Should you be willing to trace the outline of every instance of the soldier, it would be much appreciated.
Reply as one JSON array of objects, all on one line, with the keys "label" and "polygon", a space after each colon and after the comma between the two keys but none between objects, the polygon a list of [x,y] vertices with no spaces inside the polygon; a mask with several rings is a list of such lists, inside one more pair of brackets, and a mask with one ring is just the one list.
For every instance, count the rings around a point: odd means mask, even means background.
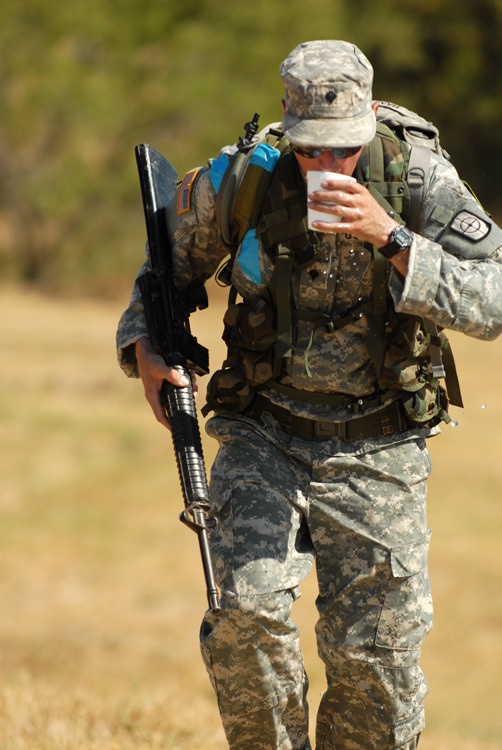
[{"label": "soldier", "polygon": [[[431,466],[425,440],[439,432],[439,422],[448,420],[441,351],[448,352],[438,329],[453,329],[484,340],[495,339],[502,327],[502,233],[471,195],[445,157],[434,153],[424,171],[419,223],[411,232],[407,199],[410,149],[375,124],[378,104],[372,101],[372,66],[356,46],[331,40],[299,44],[280,66],[284,91],[281,145],[256,217],[234,249],[230,280],[243,301],[232,299],[224,320],[229,357],[209,384],[207,432],[221,444],[211,472],[211,549],[221,595],[221,610],[207,612],[201,627],[201,647],[231,750],[309,749],[307,686],[297,628],[290,618],[292,605],[315,560],[319,586],[317,640],[328,683],[317,716],[316,743],[318,750],[413,750],[424,726],[423,700],[429,689],[419,665],[420,648],[433,620],[427,565],[426,485]],[[206,167],[190,171],[178,188],[178,224],[172,240],[177,282],[180,286],[211,277],[235,239],[222,224],[221,194],[235,148],[226,149]],[[179,374],[167,367],[150,345],[140,299],[135,291],[118,329],[118,356],[127,375],[142,377],[146,397],[160,423],[170,426],[158,392],[164,379],[183,387]],[[311,170],[331,171],[357,180],[324,180],[322,190],[306,196],[305,175]],[[307,227],[307,204],[326,213],[326,219]],[[380,174],[376,175],[374,153],[381,156]]]}]

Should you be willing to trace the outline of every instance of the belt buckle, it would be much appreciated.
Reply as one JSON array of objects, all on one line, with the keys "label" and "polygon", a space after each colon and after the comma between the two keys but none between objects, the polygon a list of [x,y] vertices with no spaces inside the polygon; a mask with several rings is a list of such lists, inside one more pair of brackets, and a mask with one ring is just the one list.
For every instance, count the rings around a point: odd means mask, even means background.
[{"label": "belt buckle", "polygon": [[289,435],[293,435],[293,430],[294,422],[292,413],[285,410],[281,410],[280,418],[277,414],[277,420],[282,431]]},{"label": "belt buckle", "polygon": [[316,420],[314,424],[314,434],[316,438],[344,437],[346,432],[344,423],[335,423],[323,421],[318,421]]}]

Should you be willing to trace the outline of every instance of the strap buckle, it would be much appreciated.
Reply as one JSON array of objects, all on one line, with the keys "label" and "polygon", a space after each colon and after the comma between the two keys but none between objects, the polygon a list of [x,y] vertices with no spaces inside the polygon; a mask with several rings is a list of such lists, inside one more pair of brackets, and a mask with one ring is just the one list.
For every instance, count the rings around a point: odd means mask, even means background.
[{"label": "strap buckle", "polygon": [[334,437],[345,439],[347,434],[347,429],[346,422],[329,422],[313,420],[313,428],[314,438],[320,439]]},{"label": "strap buckle", "polygon": [[381,423],[382,435],[385,436],[391,435],[395,430],[396,432],[396,427],[393,420],[390,416],[386,415],[381,418]]}]

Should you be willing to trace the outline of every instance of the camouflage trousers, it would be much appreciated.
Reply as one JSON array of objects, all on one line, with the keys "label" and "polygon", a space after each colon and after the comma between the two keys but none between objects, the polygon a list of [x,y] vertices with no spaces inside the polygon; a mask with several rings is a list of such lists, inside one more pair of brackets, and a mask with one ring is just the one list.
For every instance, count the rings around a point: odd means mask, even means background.
[{"label": "camouflage trousers", "polygon": [[214,417],[208,422],[207,431],[221,442],[211,473],[210,491],[214,524],[210,534],[216,574],[221,590],[221,611],[207,613],[201,627],[201,650],[218,702],[219,710],[231,750],[304,750],[310,748],[308,734],[307,680],[296,626],[290,616],[294,600],[299,596],[299,587],[315,561],[320,593],[316,601],[319,617],[316,629],[319,656],[324,661],[327,684],[316,719],[316,750],[415,750],[424,723],[423,700],[429,690],[418,662],[420,647],[432,623],[432,606],[427,569],[428,531],[426,517],[426,485],[431,466],[424,439],[413,435],[348,443],[337,439],[307,442],[243,420]]}]

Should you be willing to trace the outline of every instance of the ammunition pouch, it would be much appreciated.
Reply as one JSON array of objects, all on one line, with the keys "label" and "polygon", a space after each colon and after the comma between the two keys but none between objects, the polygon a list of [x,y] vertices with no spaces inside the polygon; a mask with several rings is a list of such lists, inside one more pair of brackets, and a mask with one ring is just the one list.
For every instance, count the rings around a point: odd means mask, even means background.
[{"label": "ammunition pouch", "polygon": [[209,382],[207,390],[207,401],[201,412],[205,416],[212,410],[223,410],[237,413],[241,412],[250,405],[255,395],[254,391],[249,385],[242,369],[237,364],[234,366],[228,366],[215,372]]},{"label": "ammunition pouch", "polygon": [[431,382],[426,384],[403,399],[402,403],[408,420],[411,425],[415,425],[423,427],[432,427],[442,421],[447,423],[451,421],[448,411],[448,401],[445,389],[437,383]]},{"label": "ammunition pouch", "polygon": [[208,385],[207,404],[205,411],[212,409],[222,408],[240,413],[249,405],[255,392],[253,389],[258,388],[275,377],[274,364],[275,357],[274,346],[277,340],[276,314],[273,304],[261,296],[249,301],[230,304],[225,314],[223,339],[228,346],[228,356],[222,369],[214,373]]},{"label": "ammunition pouch", "polygon": [[[382,389],[397,389],[410,394],[402,399],[408,420],[413,424],[428,425],[444,420],[449,423],[448,408],[448,400],[445,389],[440,386],[435,364],[440,361],[442,369],[441,349],[448,344],[446,337],[432,328],[428,322],[418,318],[401,315],[393,311],[389,311],[389,321],[386,328],[385,339],[385,349],[382,368],[379,379],[379,384]],[[442,376],[447,374],[442,370]]]},{"label": "ammunition pouch", "polygon": [[415,391],[419,389],[425,381],[430,360],[430,337],[425,333],[421,319],[396,314],[389,311],[389,317],[392,321],[387,323],[385,334],[384,352],[382,368],[379,379],[380,387],[386,388]]}]

